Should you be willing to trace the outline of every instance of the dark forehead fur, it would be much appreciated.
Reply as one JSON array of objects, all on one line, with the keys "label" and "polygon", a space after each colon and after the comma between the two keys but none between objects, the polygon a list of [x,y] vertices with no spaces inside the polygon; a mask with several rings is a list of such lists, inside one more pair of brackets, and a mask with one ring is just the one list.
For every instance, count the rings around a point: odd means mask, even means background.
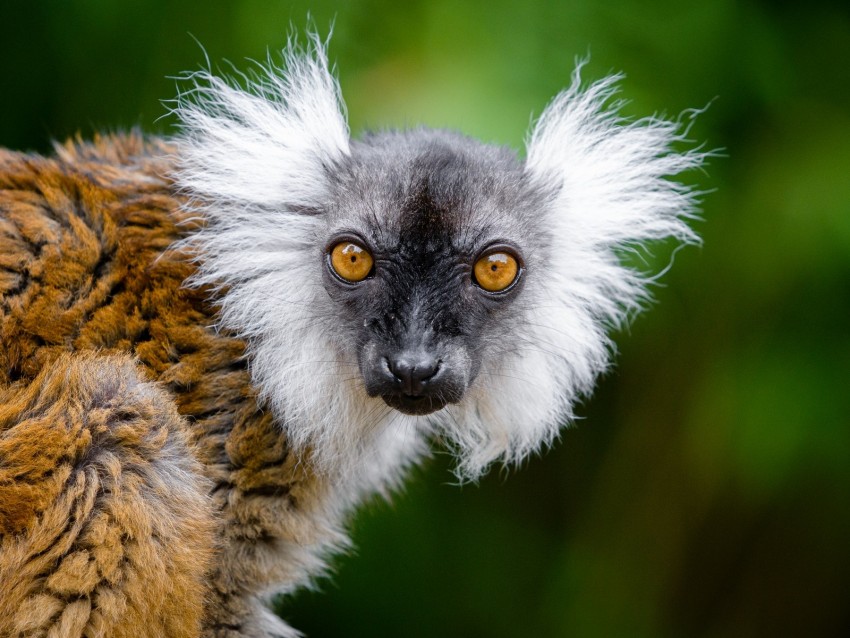
[{"label": "dark forehead fur", "polygon": [[485,144],[453,132],[427,129],[368,134],[353,144],[351,154],[335,176],[335,221],[367,235],[377,249],[398,249],[410,242],[436,250],[449,248],[461,252],[473,251],[492,241],[511,240],[534,232],[534,215],[543,197],[532,189],[516,154],[508,148]]}]

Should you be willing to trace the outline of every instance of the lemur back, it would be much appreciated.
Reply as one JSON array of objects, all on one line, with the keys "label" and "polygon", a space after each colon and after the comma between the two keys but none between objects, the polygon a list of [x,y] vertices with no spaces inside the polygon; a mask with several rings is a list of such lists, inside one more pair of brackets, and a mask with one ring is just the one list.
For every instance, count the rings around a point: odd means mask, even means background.
[{"label": "lemur back", "polygon": [[191,231],[168,175],[168,144],[131,134],[63,145],[52,158],[0,152],[0,254],[3,260],[0,321],[0,635],[80,635],[95,628],[106,636],[197,636],[202,622],[207,635],[264,636],[280,624],[255,598],[270,586],[295,587],[331,545],[344,544],[341,528],[324,520],[325,485],[291,451],[269,413],[260,409],[248,374],[242,341],[216,327],[208,290],[182,286],[195,267],[185,254],[167,248]]}]

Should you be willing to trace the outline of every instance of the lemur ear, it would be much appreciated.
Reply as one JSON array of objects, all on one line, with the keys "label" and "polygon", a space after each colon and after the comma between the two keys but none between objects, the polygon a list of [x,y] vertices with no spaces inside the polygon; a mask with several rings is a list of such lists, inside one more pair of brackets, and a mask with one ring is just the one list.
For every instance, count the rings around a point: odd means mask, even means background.
[{"label": "lemur ear", "polygon": [[534,126],[527,143],[526,172],[533,181],[553,194],[552,206],[548,212],[557,254],[567,257],[571,263],[558,270],[566,274],[566,279],[557,283],[560,296],[588,314],[588,318],[609,326],[619,324],[638,307],[645,292],[646,278],[620,265],[617,249],[630,249],[649,241],[671,237],[685,243],[697,243],[699,238],[686,222],[695,216],[695,195],[689,188],[668,178],[677,174],[700,166],[709,154],[698,150],[678,151],[673,146],[686,143],[687,125],[654,117],[633,121],[626,120],[617,113],[622,103],[612,99],[621,76],[612,76],[582,88],[579,64],[573,75],[571,86],[553,99]]},{"label": "lemur ear", "polygon": [[314,34],[307,52],[291,41],[283,52],[281,66],[270,60],[251,75],[240,74],[246,86],[216,76],[208,69],[190,74],[191,88],[179,94],[174,111],[180,120],[178,184],[185,192],[208,203],[219,201],[273,209],[315,206],[326,191],[326,168],[349,153],[349,133],[338,84],[329,70],[324,43]]}]

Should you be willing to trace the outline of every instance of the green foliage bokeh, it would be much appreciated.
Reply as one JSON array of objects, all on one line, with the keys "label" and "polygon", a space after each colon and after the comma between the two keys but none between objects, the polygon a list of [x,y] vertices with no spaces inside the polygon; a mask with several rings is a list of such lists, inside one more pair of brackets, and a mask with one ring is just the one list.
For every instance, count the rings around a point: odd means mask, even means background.
[{"label": "green foliage bokeh", "polygon": [[[336,574],[279,605],[282,615],[310,636],[511,637],[526,636],[850,636],[850,89],[850,6],[845,2],[813,2],[578,0],[515,3],[503,0],[221,2],[141,0],[75,2],[11,0],[0,9],[0,145],[46,152],[52,139],[138,125],[151,132],[170,132],[174,124],[161,100],[175,96],[175,76],[204,62],[201,42],[213,63],[226,59],[243,68],[282,46],[291,27],[335,28],[329,54],[336,63],[353,129],[421,124],[456,128],[481,138],[521,148],[530,120],[568,80],[576,58],[591,57],[583,73],[587,80],[622,70],[626,114],[637,116],[711,106],[697,118],[691,137],[724,153],[688,180],[704,192],[703,221],[696,223],[705,245],[681,251],[655,294],[657,303],[620,336],[617,365],[554,448],[515,472],[494,472],[477,486],[452,486],[451,460],[439,453],[390,504],[373,504],[351,522],[356,551],[335,561]],[[653,268],[664,268],[670,253],[659,249]]]}]

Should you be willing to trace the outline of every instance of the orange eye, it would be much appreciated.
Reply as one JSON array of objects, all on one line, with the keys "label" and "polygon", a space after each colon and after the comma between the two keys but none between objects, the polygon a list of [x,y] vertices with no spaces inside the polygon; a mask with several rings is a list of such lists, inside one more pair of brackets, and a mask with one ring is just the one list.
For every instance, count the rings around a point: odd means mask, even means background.
[{"label": "orange eye", "polygon": [[479,286],[489,292],[499,292],[508,288],[517,278],[519,271],[519,266],[515,257],[508,253],[498,251],[486,255],[477,260],[474,266],[474,277]]},{"label": "orange eye", "polygon": [[336,274],[346,281],[353,282],[359,282],[366,278],[371,271],[374,262],[370,253],[359,245],[350,241],[342,241],[334,246],[331,252],[331,265]]}]

